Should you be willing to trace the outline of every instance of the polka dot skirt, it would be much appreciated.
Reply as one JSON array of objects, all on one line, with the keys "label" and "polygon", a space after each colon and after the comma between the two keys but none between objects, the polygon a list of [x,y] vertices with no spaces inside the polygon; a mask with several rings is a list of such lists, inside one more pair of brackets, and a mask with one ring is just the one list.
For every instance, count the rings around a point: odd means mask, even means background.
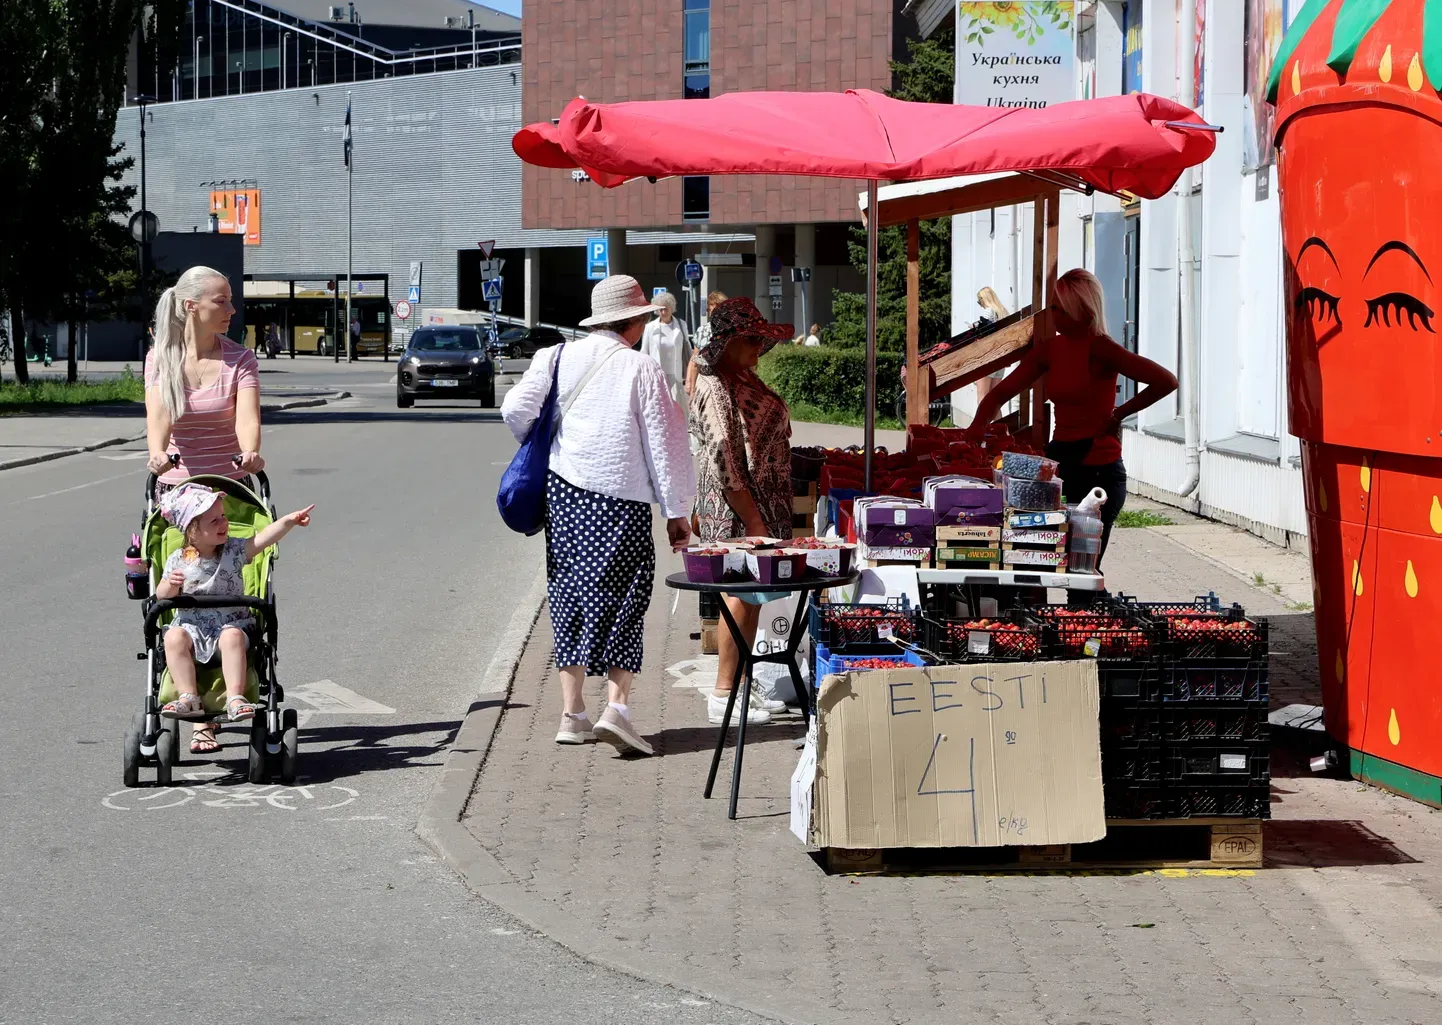
[{"label": "polka dot skirt", "polygon": [[650,504],[608,497],[575,487],[553,472],[548,474],[546,523],[548,596],[554,635],[555,666],[585,666],[589,675],[605,675],[610,668],[639,672],[642,662],[644,617],[650,602],[656,568]]}]

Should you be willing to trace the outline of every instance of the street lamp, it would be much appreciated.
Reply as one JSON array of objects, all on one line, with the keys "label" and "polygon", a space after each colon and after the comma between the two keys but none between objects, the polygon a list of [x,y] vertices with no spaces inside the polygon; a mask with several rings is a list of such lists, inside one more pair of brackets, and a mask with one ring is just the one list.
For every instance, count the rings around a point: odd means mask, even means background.
[{"label": "street lamp", "polygon": [[196,36],[194,42],[193,73],[193,99],[200,99],[199,86],[200,76],[199,53],[200,45],[206,36]]},{"label": "street lamp", "polygon": [[289,44],[289,40],[294,33],[287,31],[283,33],[281,48],[281,90],[286,89],[288,85],[286,72],[287,70],[287,53]]},{"label": "street lamp", "polygon": [[[143,94],[135,96],[133,101],[140,109],[140,193],[141,207],[138,217],[138,224],[132,219],[131,232],[140,246],[140,307],[143,324],[148,296],[148,284],[150,260],[150,245],[155,236],[157,226],[156,219],[149,213],[147,204],[146,131],[147,106],[157,101],[151,96]],[[142,357],[145,337],[142,333]]]}]

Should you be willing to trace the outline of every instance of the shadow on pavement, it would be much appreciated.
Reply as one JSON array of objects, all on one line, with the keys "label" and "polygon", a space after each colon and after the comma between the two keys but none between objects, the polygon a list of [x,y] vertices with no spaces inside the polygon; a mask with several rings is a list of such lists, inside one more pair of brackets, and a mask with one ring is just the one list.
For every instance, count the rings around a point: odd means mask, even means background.
[{"label": "shadow on pavement", "polygon": [[22,416],[26,418],[131,419],[137,420],[143,425],[145,417],[145,407],[143,402],[121,401],[74,405],[47,405],[7,407],[4,411],[7,415]]},{"label": "shadow on pavement", "polygon": [[1420,863],[1417,859],[1398,848],[1391,840],[1376,833],[1360,821],[1348,820],[1271,820],[1264,823],[1264,864],[1270,868],[1303,867],[1350,867]]},{"label": "shadow on pavement", "polygon": [[469,407],[442,406],[389,411],[373,410],[331,410],[325,407],[280,411],[268,414],[267,423],[306,424],[329,424],[399,422],[422,423],[502,423],[499,410]]},{"label": "shadow on pavement", "polygon": [[[648,737],[655,747],[658,755],[665,756],[714,751],[718,726],[711,725],[706,727],[689,727],[664,729]],[[803,737],[801,720],[797,717],[794,730],[788,728],[791,724],[786,722],[748,727],[746,742],[748,750],[755,745],[785,741],[791,743]],[[723,755],[723,766],[728,768],[734,755],[736,731],[733,723]]]}]

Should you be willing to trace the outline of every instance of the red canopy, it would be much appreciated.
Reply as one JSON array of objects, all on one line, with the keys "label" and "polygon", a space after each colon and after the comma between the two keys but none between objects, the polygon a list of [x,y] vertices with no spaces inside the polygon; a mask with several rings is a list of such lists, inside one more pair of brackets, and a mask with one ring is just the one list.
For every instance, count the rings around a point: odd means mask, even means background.
[{"label": "red canopy", "polygon": [[1166,122],[1204,123],[1191,108],[1147,93],[1068,102],[1040,109],[963,106],[901,101],[867,89],[842,92],[736,92],[705,100],[673,100],[594,104],[579,98],[569,103],[558,124],[540,123],[523,128],[513,139],[513,149],[524,161],[545,167],[582,169],[599,184],[612,188],[634,178],[687,175],[778,174],[900,181],[1011,171],[1059,170],[1107,192],[1126,191],[1150,200],[1166,194],[1184,170],[1210,157],[1216,144],[1211,133],[1166,127]]}]

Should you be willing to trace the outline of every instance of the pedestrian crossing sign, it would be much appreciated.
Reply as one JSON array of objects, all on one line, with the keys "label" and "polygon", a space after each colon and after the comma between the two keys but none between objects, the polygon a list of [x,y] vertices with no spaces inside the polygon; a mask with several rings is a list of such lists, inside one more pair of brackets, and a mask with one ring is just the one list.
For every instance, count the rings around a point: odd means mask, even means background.
[{"label": "pedestrian crossing sign", "polygon": [[409,285],[407,300],[410,304],[414,305],[420,303],[420,294],[421,290],[419,285]]},{"label": "pedestrian crossing sign", "polygon": [[499,278],[483,281],[483,299],[487,302],[500,302],[502,298],[503,284],[503,279]]}]

